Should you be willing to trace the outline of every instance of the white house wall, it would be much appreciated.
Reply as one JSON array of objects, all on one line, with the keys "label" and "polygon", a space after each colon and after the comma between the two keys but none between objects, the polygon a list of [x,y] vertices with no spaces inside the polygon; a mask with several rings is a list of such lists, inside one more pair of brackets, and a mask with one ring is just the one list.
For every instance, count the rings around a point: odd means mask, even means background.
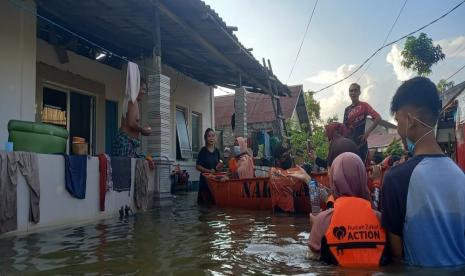
[{"label": "white house wall", "polygon": [[[3,149],[4,145],[8,138],[8,134],[7,125],[9,120],[13,119],[33,121],[35,117],[35,106],[36,48],[36,18],[32,15],[17,8],[7,1],[0,1],[0,109],[0,149]],[[35,9],[34,0],[23,1],[29,7]]]},{"label": "white house wall", "polygon": [[128,204],[135,211],[134,202],[134,191],[135,159],[132,159],[131,166],[131,192],[125,191],[121,192],[111,191],[107,192],[105,202],[105,211],[101,212],[99,208],[99,163],[98,158],[94,157],[87,159],[87,166],[86,191],[85,199],[79,199],[72,197],[66,189],[64,181],[65,177],[64,160],[63,156],[53,155],[46,155],[38,154],[38,162],[40,186],[40,221],[36,224],[29,222],[29,211],[30,207],[29,194],[29,189],[23,176],[18,173],[17,206],[18,232],[33,232],[45,228],[55,227],[94,221],[108,217],[117,217],[119,208]]},{"label": "white house wall", "polygon": [[[172,126],[173,126],[171,135],[173,143],[172,144],[171,159],[176,160],[176,124],[175,120],[176,112],[176,106],[186,109],[188,128],[191,143],[192,141],[192,112],[196,112],[202,114],[202,138],[204,131],[208,128],[214,128],[214,120],[213,109],[214,98],[213,88],[205,84],[179,73],[173,69],[167,66],[163,66],[163,74],[169,76],[171,80],[171,116]],[[191,180],[198,181],[199,174],[195,169],[195,160],[189,160],[184,162],[176,161],[183,166],[182,167],[188,171],[191,177]]]},{"label": "white house wall", "polygon": [[126,73],[126,70],[119,70],[110,66],[103,64],[82,56],[70,51],[67,51],[69,59],[69,63],[61,64],[59,61],[53,46],[44,40],[37,39],[37,62],[42,62],[57,68],[63,71],[66,71],[103,84],[105,87],[105,96],[107,100],[118,101],[119,115],[121,115],[122,109],[122,101],[124,97]]}]

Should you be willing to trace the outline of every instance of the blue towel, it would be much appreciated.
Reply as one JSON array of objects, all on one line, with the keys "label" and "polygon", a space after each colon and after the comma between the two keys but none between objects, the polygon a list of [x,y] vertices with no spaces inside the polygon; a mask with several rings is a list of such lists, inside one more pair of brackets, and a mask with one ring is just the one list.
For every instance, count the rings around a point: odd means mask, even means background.
[{"label": "blue towel", "polygon": [[111,157],[112,176],[113,184],[113,189],[118,192],[125,191],[130,191],[131,187],[131,158],[125,157]]},{"label": "blue towel", "polygon": [[74,197],[81,199],[85,199],[86,189],[87,165],[87,156],[68,155],[64,155],[65,163],[65,182],[66,188],[70,194]]}]

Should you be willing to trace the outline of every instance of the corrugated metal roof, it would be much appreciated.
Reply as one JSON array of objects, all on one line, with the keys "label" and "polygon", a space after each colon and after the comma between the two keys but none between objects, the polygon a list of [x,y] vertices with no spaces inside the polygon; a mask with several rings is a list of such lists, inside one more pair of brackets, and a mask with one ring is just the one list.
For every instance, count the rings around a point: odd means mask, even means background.
[{"label": "corrugated metal roof", "polygon": [[[269,95],[254,93],[247,93],[247,123],[271,122],[275,120],[275,114],[271,103],[271,99]],[[220,128],[231,123],[231,117],[234,112],[234,95],[228,95],[224,96],[215,97],[215,120],[216,128]],[[284,117],[287,119],[291,117],[298,103],[299,97],[303,94],[302,85],[298,85],[294,86],[288,86],[292,97],[281,97],[280,100]]]},{"label": "corrugated metal roof", "polygon": [[[186,75],[210,85],[235,86],[239,83],[239,72],[241,72],[242,86],[250,87],[250,91],[263,93],[268,90],[268,79],[265,69],[241,43],[218,14],[203,2],[199,0],[159,0],[160,28],[162,62],[167,64]],[[123,1],[106,0],[92,1],[57,0],[37,0],[37,10],[39,14],[117,54],[135,60],[142,56],[147,57],[152,56],[154,41],[153,34],[156,2],[151,0]],[[43,39],[47,39],[53,31],[59,32],[57,42],[71,50],[75,47],[76,38],[57,27],[53,27],[46,21],[38,19],[38,33]],[[285,95],[289,92],[286,85],[277,80],[277,87],[280,95]],[[89,51],[92,52],[94,46],[89,44]],[[85,41],[77,40],[78,43],[85,44]]]}]

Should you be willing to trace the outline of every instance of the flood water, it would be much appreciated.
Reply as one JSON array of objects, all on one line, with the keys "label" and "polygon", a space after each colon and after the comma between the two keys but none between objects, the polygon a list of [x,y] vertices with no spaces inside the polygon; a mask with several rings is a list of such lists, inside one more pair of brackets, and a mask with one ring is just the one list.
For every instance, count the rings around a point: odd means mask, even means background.
[{"label": "flood water", "polygon": [[51,274],[65,275],[76,274],[99,275],[117,274],[134,275],[187,275],[300,274],[333,275],[410,274],[427,275],[458,274],[465,275],[465,270],[425,270],[401,267],[389,267],[378,270],[346,270],[306,260],[305,255],[308,237],[308,222],[306,217],[297,217],[283,214],[275,215],[268,211],[252,211],[197,207],[195,193],[189,193],[175,197],[173,205],[141,213],[122,221],[117,218],[83,226],[63,228],[26,235],[6,237],[0,239],[0,275]]}]

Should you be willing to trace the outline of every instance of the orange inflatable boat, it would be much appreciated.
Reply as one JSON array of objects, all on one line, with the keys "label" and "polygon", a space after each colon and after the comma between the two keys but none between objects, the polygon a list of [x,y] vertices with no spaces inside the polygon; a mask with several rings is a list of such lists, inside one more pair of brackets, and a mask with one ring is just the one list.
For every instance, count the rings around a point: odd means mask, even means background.
[{"label": "orange inflatable boat", "polygon": [[[259,177],[247,179],[228,179],[225,173],[214,174],[208,173],[204,174],[215,201],[216,206],[224,208],[233,208],[257,210],[278,210],[306,215],[310,213],[311,209],[308,186],[304,183],[291,178],[287,176],[293,169],[287,170],[282,170],[278,168],[271,168],[268,177]],[[327,173],[311,174],[318,182],[326,186],[328,185]]]}]

